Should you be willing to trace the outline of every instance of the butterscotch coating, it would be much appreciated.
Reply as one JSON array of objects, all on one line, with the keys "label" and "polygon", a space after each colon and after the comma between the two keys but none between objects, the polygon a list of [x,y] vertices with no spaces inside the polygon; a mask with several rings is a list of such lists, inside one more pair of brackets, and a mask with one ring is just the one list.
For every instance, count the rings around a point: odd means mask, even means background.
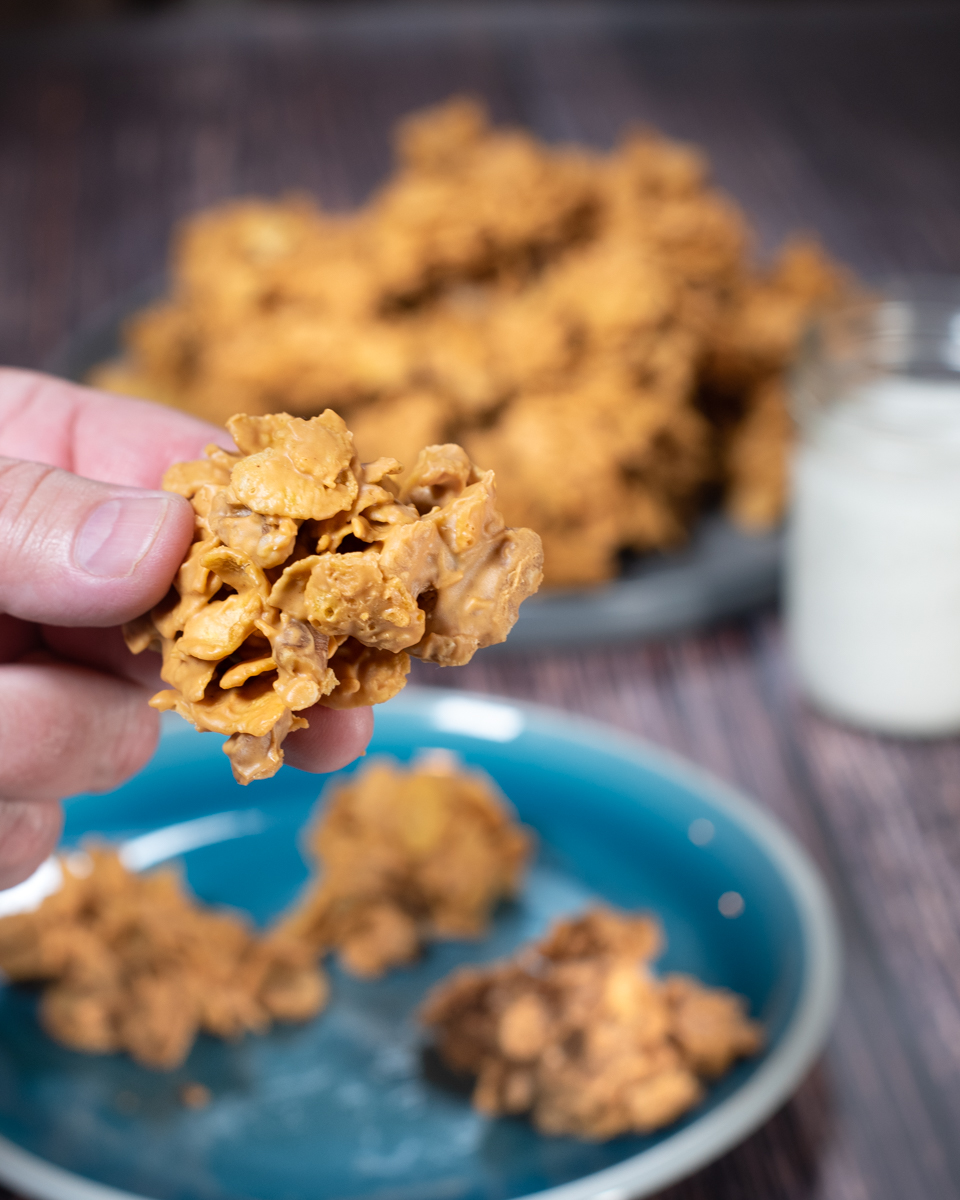
[{"label": "butterscotch coating", "polygon": [[[472,113],[455,137],[437,127],[431,131],[429,119],[409,123],[401,134],[401,168],[371,201],[367,214],[371,250],[390,298],[408,299],[455,278],[480,278],[507,263],[527,268],[538,257],[562,246],[589,227],[595,214],[596,193],[588,163],[578,154],[549,151],[524,131],[490,129],[479,106],[472,106]],[[461,111],[443,115],[440,124],[449,127],[461,121]]]},{"label": "butterscotch coating", "polygon": [[853,293],[853,283],[849,275],[828,257],[817,243],[808,238],[794,238],[785,245],[768,273],[739,280],[721,315],[712,328],[707,342],[704,366],[705,381],[709,387],[732,396],[743,396],[743,391],[772,376],[780,376],[792,359],[811,312],[841,301]]},{"label": "butterscotch coating", "polygon": [[737,1058],[757,1053],[764,1041],[760,1026],[746,1017],[743,999],[723,989],[707,988],[688,976],[656,977],[648,965],[661,949],[660,928],[649,918],[596,908],[577,918],[558,922],[543,941],[524,947],[514,958],[487,967],[461,969],[436,987],[422,1006],[421,1019],[433,1032],[440,1054],[453,1069],[477,1076],[472,1103],[488,1115],[530,1114],[540,1132],[602,1141],[628,1132],[645,1133],[671,1123],[704,1097],[704,1082],[724,1074]]},{"label": "butterscotch coating", "polygon": [[373,761],[346,783],[336,787],[309,838],[321,877],[278,929],[283,938],[307,945],[317,952],[335,950],[347,971],[371,978],[417,957],[425,940],[483,936],[496,902],[519,891],[531,849],[531,840],[492,781],[480,772],[463,770],[450,756],[437,754],[406,769],[386,759]]},{"label": "butterscotch coating", "polygon": [[403,463],[414,463],[423,446],[448,443],[453,424],[451,403],[445,396],[428,388],[420,387],[356,409],[350,415],[350,426],[361,461],[372,461],[381,457],[394,457]]},{"label": "butterscotch coating", "polygon": [[709,466],[709,432],[700,414],[660,394],[643,391],[621,376],[597,376],[574,385],[517,400],[494,428],[471,435],[466,448],[476,461],[493,468],[502,484],[498,498],[510,520],[528,524],[540,531],[553,580],[587,584],[605,576],[606,564],[621,546],[643,551],[667,548],[682,541]]},{"label": "butterscotch coating", "polygon": [[493,472],[479,472],[458,445],[433,445],[422,451],[401,490],[393,480],[401,464],[386,457],[361,465],[345,422],[329,410],[307,421],[284,414],[232,417],[227,424],[240,453],[208,447],[208,459],[171,466],[163,485],[191,500],[196,516],[196,537],[167,597],[154,610],[125,627],[126,642],[135,653],[154,646],[163,653],[162,678],[171,686],[150,701],[160,711],[175,710],[201,730],[230,735],[224,748],[240,783],[272,776],[283,762],[282,742],[288,733],[308,723],[298,714],[318,704],[341,709],[386,701],[404,686],[411,655],[446,666],[466,663],[477,649],[504,640],[516,620],[519,604],[540,586],[542,555],[540,539],[527,528],[508,528],[496,507]]},{"label": "butterscotch coating", "polygon": [[62,859],[63,885],[34,911],[0,918],[0,968],[14,982],[43,982],[40,1020],[49,1035],[73,1049],[95,1054],[125,1051],[144,1066],[170,1070],[184,1061],[200,1031],[228,1039],[266,1030],[275,1021],[306,1021],[324,1008],[328,991],[326,979],[307,948],[279,937],[260,937],[238,916],[201,907],[184,888],[176,872],[168,868],[141,876],[126,870],[113,850],[91,847],[79,858]]},{"label": "butterscotch coating", "polygon": [[782,381],[773,375],[756,385],[748,395],[745,413],[731,431],[724,446],[725,469],[729,484],[726,502],[727,511],[742,528],[759,531],[770,528],[785,505],[788,489],[788,460],[782,448],[792,442],[793,426]]},{"label": "butterscotch coating", "polygon": [[398,123],[394,140],[399,161],[408,167],[440,171],[455,165],[465,152],[476,146],[486,135],[489,127],[486,112],[481,104],[469,97],[458,97],[437,108],[409,116]]}]

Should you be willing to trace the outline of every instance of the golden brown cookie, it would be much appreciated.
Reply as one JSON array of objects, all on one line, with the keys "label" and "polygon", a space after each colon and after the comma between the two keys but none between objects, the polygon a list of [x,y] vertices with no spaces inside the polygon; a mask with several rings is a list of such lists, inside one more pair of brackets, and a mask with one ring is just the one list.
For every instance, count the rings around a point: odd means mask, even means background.
[{"label": "golden brown cookie", "polygon": [[522,948],[514,958],[486,967],[461,969],[435,987],[422,1007],[422,1020],[433,1032],[440,1055],[455,1070],[476,1076],[473,1105],[489,1115],[529,1113],[540,1132],[602,1141],[628,1132],[645,1133],[671,1123],[703,1098],[705,1082],[724,1074],[737,1058],[757,1053],[764,1041],[760,1026],[746,1017],[743,999],[723,989],[708,988],[688,976],[657,977],[648,965],[661,949],[660,929],[652,919],[597,907],[580,917],[558,922],[543,940]]},{"label": "golden brown cookie", "polygon": [[424,941],[439,938],[475,938],[485,934],[495,903],[518,893],[531,851],[531,836],[516,821],[508,803],[490,779],[479,771],[463,769],[452,756],[439,751],[405,768],[386,759],[374,760],[349,780],[336,787],[310,835],[310,847],[318,863],[319,879],[277,930],[283,939],[306,944],[317,952],[335,950],[344,966],[354,974],[370,978],[416,958]]},{"label": "golden brown cookie", "polygon": [[479,472],[458,445],[433,445],[423,450],[401,488],[394,481],[402,466],[388,457],[361,464],[344,421],[330,410],[308,420],[282,414],[232,417],[227,424],[240,453],[208,447],[206,459],[170,467],[163,485],[190,500],[196,515],[195,539],[167,597],[153,610],[124,627],[127,644],[135,654],[152,647],[163,654],[162,677],[170,686],[150,701],[160,711],[175,710],[200,730],[230,735],[224,749],[241,784],[273,775],[283,762],[282,742],[289,732],[308,724],[299,714],[318,704],[341,709],[386,701],[404,686],[410,654],[443,665],[464,665],[477,649],[505,639],[517,618],[518,606],[540,586],[542,555],[539,537],[527,528],[507,528],[496,506],[493,471]]},{"label": "golden brown cookie", "polygon": [[141,1065],[172,1070],[185,1059],[199,1032],[230,1039],[269,1028],[274,1021],[303,1022],[323,1010],[329,992],[326,979],[308,946],[276,936],[258,936],[238,914],[202,907],[185,889],[178,874],[169,867],[140,876],[126,869],[115,851],[90,845],[83,853],[61,859],[63,885],[34,911],[0,918],[0,968],[10,980],[43,982],[39,1019],[47,1032],[59,1042],[86,1053],[128,1052]]}]

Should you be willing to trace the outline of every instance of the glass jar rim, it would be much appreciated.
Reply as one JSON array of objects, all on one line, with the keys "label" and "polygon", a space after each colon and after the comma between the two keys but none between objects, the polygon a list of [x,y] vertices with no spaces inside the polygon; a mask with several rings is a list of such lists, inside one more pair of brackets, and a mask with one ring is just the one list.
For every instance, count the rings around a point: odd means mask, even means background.
[{"label": "glass jar rim", "polygon": [[[798,356],[790,373],[788,387],[791,413],[801,430],[808,432],[830,411],[864,393],[864,389],[885,379],[940,384],[956,390],[958,417],[960,421],[960,276],[896,276],[881,285],[822,311],[809,322],[801,341]],[[869,416],[864,410],[864,429],[902,441],[930,445],[931,429],[909,429],[909,421],[892,420],[882,412]],[[953,425],[952,396],[949,396],[948,424]],[[946,398],[941,390],[939,404]]]}]

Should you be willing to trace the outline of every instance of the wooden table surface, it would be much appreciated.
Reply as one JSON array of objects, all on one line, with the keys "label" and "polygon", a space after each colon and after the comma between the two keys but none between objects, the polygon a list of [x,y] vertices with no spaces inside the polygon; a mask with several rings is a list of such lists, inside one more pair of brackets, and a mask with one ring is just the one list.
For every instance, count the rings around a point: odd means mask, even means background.
[{"label": "wooden table surface", "polygon": [[[547,137],[608,145],[626,122],[643,121],[707,147],[721,182],[751,213],[765,248],[796,227],[818,230],[831,250],[871,277],[903,270],[960,270],[960,9],[922,6],[689,7],[667,6],[368,8],[179,13],[155,22],[19,35],[0,46],[0,361],[38,367],[78,322],[161,268],[171,224],[186,212],[238,193],[308,189],[335,207],[359,202],[388,169],[388,127],[396,114],[464,89],[487,97],[497,117],[523,122]],[[792,1101],[747,1142],[664,1196],[721,1200],[940,1200],[960,1196],[960,740],[908,743],[858,735],[811,714],[798,697],[776,614],[767,611],[730,626],[653,645],[484,656],[460,671],[418,670],[417,679],[540,700],[600,718],[678,751],[760,798],[807,845],[833,886],[848,946],[845,1000],[828,1052]]]}]

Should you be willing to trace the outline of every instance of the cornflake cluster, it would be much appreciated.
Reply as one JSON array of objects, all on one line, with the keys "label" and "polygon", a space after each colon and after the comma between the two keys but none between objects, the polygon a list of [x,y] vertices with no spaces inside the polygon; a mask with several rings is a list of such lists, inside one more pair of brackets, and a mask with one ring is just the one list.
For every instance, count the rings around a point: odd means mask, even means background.
[{"label": "cornflake cluster", "polygon": [[703,1098],[703,1082],[723,1075],[738,1057],[756,1054],[763,1042],[760,1026],[746,1018],[743,999],[725,990],[708,988],[683,974],[656,979],[648,965],[660,950],[660,931],[652,920],[596,908],[581,917],[559,922],[547,936],[510,960],[487,967],[463,969],[433,989],[422,1010],[422,1022],[433,1030],[441,1056],[452,1069],[477,1076],[473,1105],[490,1115],[531,1113],[535,1126],[544,1133],[602,1140],[630,1132],[644,1133],[671,1123]]},{"label": "cornflake cluster", "polygon": [[504,640],[517,617],[518,606],[540,585],[542,554],[539,537],[528,529],[507,528],[496,507],[493,472],[479,472],[458,445],[434,445],[422,450],[401,489],[394,481],[402,466],[392,458],[361,464],[344,420],[330,410],[308,420],[283,415],[234,416],[226,423],[240,454],[208,446],[206,460],[177,464],[164,475],[163,487],[189,498],[196,513],[196,537],[165,601],[124,629],[128,646],[137,654],[150,646],[163,653],[162,678],[171,686],[150,700],[155,709],[175,710],[201,730],[231,735],[224,748],[240,783],[272,776],[284,760],[281,745],[287,733],[308,723],[299,713],[316,704],[340,708],[385,702],[404,686],[410,654],[441,665],[463,665],[478,648]]},{"label": "cornflake cluster", "polygon": [[189,220],[176,240],[172,298],[134,318],[126,332],[127,357],[94,373],[98,385],[172,403],[219,422],[236,409],[265,414],[279,406],[309,417],[329,406],[349,420],[364,459],[388,453],[409,464],[421,445],[456,441],[500,479],[502,504],[509,523],[534,527],[544,539],[549,584],[598,582],[617,573],[617,551],[662,549],[682,540],[704,505],[721,493],[728,512],[748,529],[765,529],[780,519],[785,495],[784,461],[791,430],[782,395],[782,375],[810,313],[847,295],[849,282],[812,241],[790,241],[769,270],[757,271],[749,259],[750,229],[741,211],[712,186],[702,154],[648,132],[631,133],[612,154],[546,146],[522,131],[492,129],[479,105],[461,98],[399,124],[397,172],[364,208],[350,215],[325,214],[307,199],[234,202]]},{"label": "cornflake cluster", "polygon": [[304,1022],[323,1009],[328,994],[325,977],[307,948],[280,937],[260,937],[237,915],[201,907],[185,891],[176,872],[169,868],[142,875],[127,871],[113,850],[91,847],[83,854],[62,859],[63,885],[34,911],[0,918],[0,968],[11,981],[44,981],[39,1017],[46,1031],[60,1043],[81,1051],[100,1054],[126,1050],[139,1064],[169,1070],[184,1061],[199,1031],[229,1039],[268,1029],[273,1022]]},{"label": "cornflake cluster", "polygon": [[320,871],[319,880],[279,929],[283,936],[321,951],[335,948],[343,965],[353,974],[371,978],[416,958],[424,941],[441,938],[473,938],[485,935],[495,903],[519,892],[531,850],[531,836],[517,824],[506,799],[484,773],[463,770],[451,756],[438,752],[405,769],[385,759],[374,761],[334,791],[309,839]]}]

